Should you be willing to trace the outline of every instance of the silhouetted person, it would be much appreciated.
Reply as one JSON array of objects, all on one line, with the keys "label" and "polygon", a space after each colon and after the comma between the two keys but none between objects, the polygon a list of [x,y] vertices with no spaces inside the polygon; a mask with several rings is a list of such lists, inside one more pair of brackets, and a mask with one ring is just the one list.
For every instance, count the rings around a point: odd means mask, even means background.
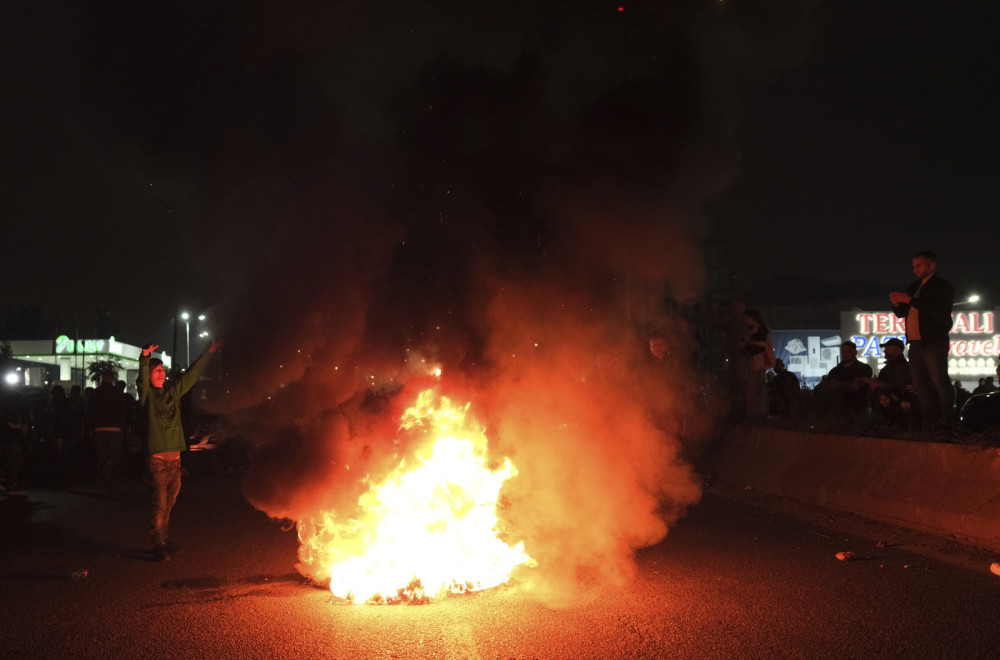
[{"label": "silhouetted person", "polygon": [[127,383],[123,380],[117,380],[116,386],[125,402],[126,408],[126,425],[123,434],[125,451],[123,458],[128,459],[130,452],[130,438],[137,433],[137,415],[139,408],[138,404],[135,398],[127,392]]},{"label": "silhouetted person", "polygon": [[67,403],[67,431],[68,429],[66,456],[70,463],[78,463],[87,459],[90,453],[85,445],[83,430],[85,406],[81,387],[73,384],[66,399]]},{"label": "silhouetted person", "polygon": [[677,382],[679,375],[678,365],[671,354],[669,344],[664,334],[656,331],[649,335],[647,343],[648,349],[636,367],[635,380],[638,394],[646,403],[656,426],[665,432],[675,434],[679,432],[680,421],[674,412],[677,408],[673,401],[676,394],[681,388],[681,383]]},{"label": "silhouetted person", "polygon": [[97,464],[97,482],[109,495],[113,490],[113,477],[124,455],[125,431],[127,424],[127,407],[121,391],[117,388],[113,371],[106,370],[102,372],[100,384],[87,400],[87,425],[93,435]]},{"label": "silhouetted person", "polygon": [[872,410],[887,423],[904,426],[908,423],[912,402],[910,393],[912,381],[908,363],[903,354],[905,346],[899,338],[891,338],[881,346],[887,362],[876,378],[866,378],[865,381],[872,390]]},{"label": "silhouetted person", "polygon": [[25,453],[25,447],[30,424],[29,411],[23,396],[19,392],[5,397],[0,412],[0,442],[7,462],[5,480],[0,489],[10,495],[24,495],[26,491],[21,480],[21,475]]},{"label": "silhouetted person", "polygon": [[725,336],[727,362],[729,367],[730,387],[729,395],[731,408],[734,414],[738,416],[745,415],[747,410],[745,397],[746,391],[747,372],[749,368],[749,361],[743,351],[746,335],[746,328],[744,316],[745,306],[741,301],[736,300],[729,302],[720,302],[715,309],[715,325]]},{"label": "silhouetted person", "polygon": [[951,284],[936,274],[936,255],[929,251],[920,251],[912,259],[913,274],[918,278],[905,292],[891,292],[890,297],[895,315],[906,320],[906,339],[909,346],[909,363],[915,391],[919,400],[924,424],[930,427],[949,424],[954,401],[954,393],[948,372],[949,335],[952,324],[951,316],[954,292]]},{"label": "silhouetted person", "polygon": [[46,412],[51,433],[50,442],[50,457],[55,475],[55,489],[60,490],[68,488],[70,484],[69,455],[70,451],[71,425],[72,414],[64,389],[61,385],[54,385],[50,391],[49,403]]},{"label": "silhouetted person", "polygon": [[748,417],[764,417],[767,412],[766,379],[764,374],[774,365],[774,354],[768,327],[763,317],[756,308],[747,308],[743,315],[746,333],[742,347],[742,352],[747,362],[747,378],[745,390],[745,397]]},{"label": "silhouetted person", "polygon": [[770,390],[772,394],[773,411],[776,416],[788,416],[797,411],[801,392],[801,386],[797,376],[786,369],[783,360],[775,359],[774,376],[770,385]]},{"label": "silhouetted person", "polygon": [[149,356],[159,345],[148,344],[141,350],[139,379],[140,401],[145,413],[148,452],[152,494],[150,525],[154,560],[164,561],[181,550],[169,537],[169,519],[181,485],[181,454],[187,447],[181,416],[181,399],[197,382],[208,361],[208,356],[219,348],[222,342],[215,342],[175,381],[167,383],[165,370],[161,360]]},{"label": "silhouetted person", "polygon": [[960,412],[965,403],[973,393],[967,390],[966,390],[960,381],[954,381],[954,388],[956,400],[955,405],[955,410]]},{"label": "silhouetted person", "polygon": [[826,380],[826,385],[837,397],[841,405],[846,409],[857,412],[867,411],[869,392],[866,380],[872,377],[872,371],[870,366],[857,360],[857,346],[852,342],[847,341],[841,345],[841,362],[830,371]]}]

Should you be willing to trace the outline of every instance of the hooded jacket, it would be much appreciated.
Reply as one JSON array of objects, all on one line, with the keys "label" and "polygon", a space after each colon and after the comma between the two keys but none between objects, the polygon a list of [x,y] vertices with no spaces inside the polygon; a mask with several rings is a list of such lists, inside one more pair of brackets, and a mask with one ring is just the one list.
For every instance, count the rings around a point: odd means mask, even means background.
[{"label": "hooded jacket", "polygon": [[153,387],[149,380],[150,368],[150,356],[141,355],[139,359],[140,371],[138,384],[139,390],[139,401],[144,411],[147,427],[147,451],[150,455],[163,452],[185,451],[187,447],[181,417],[181,399],[197,382],[208,361],[209,352],[205,351],[177,381],[165,383],[163,388]]}]

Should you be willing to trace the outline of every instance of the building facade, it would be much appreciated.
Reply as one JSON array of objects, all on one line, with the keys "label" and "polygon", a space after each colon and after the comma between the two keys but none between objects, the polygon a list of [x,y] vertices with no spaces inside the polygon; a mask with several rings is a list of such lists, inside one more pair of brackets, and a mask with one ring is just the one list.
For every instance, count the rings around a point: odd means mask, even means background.
[{"label": "building facade", "polygon": [[[114,337],[103,339],[72,339],[63,334],[52,339],[32,340],[17,340],[8,342],[15,366],[8,367],[9,372],[3,376],[9,384],[44,388],[56,383],[86,386],[92,384],[88,379],[88,371],[91,364],[100,361],[117,360],[123,369],[117,376],[127,383],[128,390],[134,393],[142,348],[116,341]],[[155,352],[154,356],[160,358],[168,372],[172,366],[172,358],[166,352]]]}]

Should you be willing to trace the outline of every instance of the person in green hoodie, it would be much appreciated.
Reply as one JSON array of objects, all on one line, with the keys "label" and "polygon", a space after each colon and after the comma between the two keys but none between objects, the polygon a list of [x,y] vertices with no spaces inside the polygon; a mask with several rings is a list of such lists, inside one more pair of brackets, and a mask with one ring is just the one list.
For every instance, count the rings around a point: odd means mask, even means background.
[{"label": "person in green hoodie", "polygon": [[150,523],[154,561],[166,561],[181,548],[170,540],[168,532],[169,518],[181,485],[181,453],[187,449],[181,416],[181,399],[197,382],[208,361],[209,355],[221,348],[221,342],[214,342],[188,369],[177,381],[166,383],[166,372],[161,360],[150,356],[160,346],[152,344],[144,346],[140,357],[139,398],[146,420],[147,449],[152,491],[152,502]]}]

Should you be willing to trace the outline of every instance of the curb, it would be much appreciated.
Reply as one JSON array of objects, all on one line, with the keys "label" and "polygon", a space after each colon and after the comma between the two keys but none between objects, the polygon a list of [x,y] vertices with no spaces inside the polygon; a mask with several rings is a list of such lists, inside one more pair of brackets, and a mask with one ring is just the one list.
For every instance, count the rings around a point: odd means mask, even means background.
[{"label": "curb", "polygon": [[1000,448],[812,433],[803,431],[750,427],[730,427],[709,462],[719,481],[738,487],[750,486],[763,492],[827,508],[844,511],[904,527],[958,539],[963,542],[1000,552]]}]

